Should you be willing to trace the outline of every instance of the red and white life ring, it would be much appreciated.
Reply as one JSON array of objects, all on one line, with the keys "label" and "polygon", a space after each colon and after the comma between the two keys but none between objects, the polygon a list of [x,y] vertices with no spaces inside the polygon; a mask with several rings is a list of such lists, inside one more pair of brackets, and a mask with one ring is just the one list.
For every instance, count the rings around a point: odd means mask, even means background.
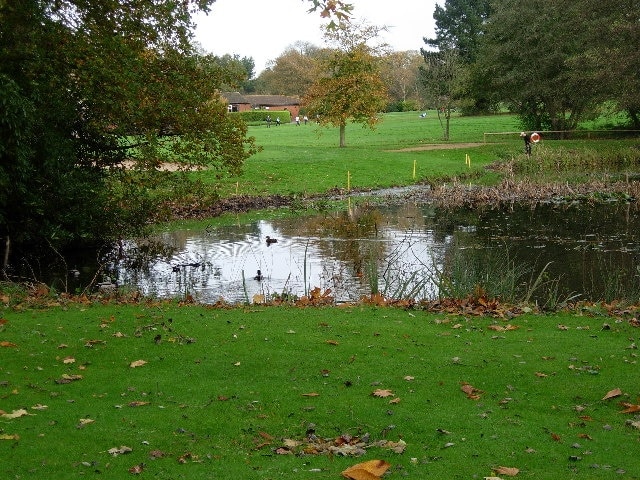
[{"label": "red and white life ring", "polygon": [[541,140],[541,136],[537,132],[533,132],[530,137],[531,141],[535,143],[537,143]]}]

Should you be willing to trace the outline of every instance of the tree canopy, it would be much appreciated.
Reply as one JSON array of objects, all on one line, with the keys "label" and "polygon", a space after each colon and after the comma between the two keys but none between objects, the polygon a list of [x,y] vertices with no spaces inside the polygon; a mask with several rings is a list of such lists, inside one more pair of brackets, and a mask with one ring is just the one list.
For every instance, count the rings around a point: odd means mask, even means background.
[{"label": "tree canopy", "polygon": [[[239,83],[253,66],[245,63],[244,69],[230,68],[220,59],[197,52],[193,45],[192,13],[209,11],[215,0],[188,0],[177,2],[82,0],[4,0],[0,1],[0,226],[4,249],[3,268],[9,260],[10,245],[17,252],[40,245],[57,249],[72,243],[122,238],[142,231],[157,210],[163,192],[191,194],[193,188],[180,185],[188,180],[186,174],[166,172],[159,167],[169,161],[184,173],[191,166],[200,166],[225,172],[238,172],[244,160],[256,150],[243,122],[229,114],[216,92],[221,85]],[[350,4],[336,0],[304,0],[323,15],[341,19],[350,13]]]},{"label": "tree canopy", "polygon": [[442,51],[453,48],[464,62],[460,74],[461,91],[467,97],[466,105],[488,109],[501,103],[519,114],[526,128],[564,130],[574,128],[580,120],[593,115],[604,102],[612,103],[625,110],[636,127],[640,127],[640,75],[638,46],[640,42],[640,11],[637,0],[576,0],[572,2],[557,2],[550,0],[446,0],[443,6],[437,6],[434,15],[436,27],[436,39],[424,39],[427,45]]},{"label": "tree canopy", "polygon": [[311,116],[315,117],[321,125],[333,125],[339,127],[339,147],[346,147],[345,133],[347,122],[360,123],[373,128],[379,120],[379,113],[385,110],[387,99],[386,88],[380,76],[379,61],[371,47],[366,42],[376,37],[378,32],[377,28],[366,25],[344,24],[335,29],[327,31],[327,38],[337,43],[340,48],[334,48],[325,60],[321,62],[317,80],[308,90],[303,102]]}]

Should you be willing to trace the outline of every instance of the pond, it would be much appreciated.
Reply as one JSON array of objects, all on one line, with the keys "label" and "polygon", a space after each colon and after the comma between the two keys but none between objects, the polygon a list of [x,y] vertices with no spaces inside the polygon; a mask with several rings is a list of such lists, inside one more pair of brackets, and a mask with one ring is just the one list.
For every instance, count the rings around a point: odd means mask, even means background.
[{"label": "pond", "polygon": [[[201,302],[213,303],[222,299],[234,303],[274,297],[300,297],[317,287],[323,292],[329,289],[337,302],[353,301],[377,291],[391,298],[437,299],[439,295],[467,295],[480,287],[490,295],[507,299],[513,292],[542,304],[558,303],[563,299],[611,300],[620,298],[640,300],[640,214],[636,203],[617,203],[602,205],[550,203],[534,207],[516,206],[511,209],[459,210],[440,209],[428,204],[407,201],[401,204],[382,206],[364,206],[307,217],[275,219],[222,227],[165,232],[153,239],[162,245],[163,256],[146,242],[127,241],[119,260],[110,262],[108,273],[117,283],[160,298],[183,298],[188,295]],[[267,244],[267,237],[278,240]]]}]

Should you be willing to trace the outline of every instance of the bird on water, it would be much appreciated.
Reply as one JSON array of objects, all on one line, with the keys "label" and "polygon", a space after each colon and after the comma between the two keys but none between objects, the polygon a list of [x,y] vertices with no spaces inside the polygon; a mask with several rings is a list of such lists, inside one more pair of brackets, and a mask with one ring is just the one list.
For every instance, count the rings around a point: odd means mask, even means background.
[{"label": "bird on water", "polygon": [[269,237],[271,236],[266,236],[266,242],[268,246],[274,243],[277,243],[278,241],[277,239],[273,238]]},{"label": "bird on water", "polygon": [[254,276],[254,280],[260,281],[264,279],[264,277],[261,272],[261,270],[257,270],[257,274],[258,275]]}]

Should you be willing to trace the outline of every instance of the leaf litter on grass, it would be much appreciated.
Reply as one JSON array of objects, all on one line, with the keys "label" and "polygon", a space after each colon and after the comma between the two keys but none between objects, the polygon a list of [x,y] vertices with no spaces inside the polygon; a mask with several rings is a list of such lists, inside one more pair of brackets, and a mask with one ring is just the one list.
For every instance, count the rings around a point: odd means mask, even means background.
[{"label": "leaf litter on grass", "polygon": [[[531,355],[527,356],[526,352],[517,351],[520,356],[515,357],[513,369],[508,363],[509,359],[511,355],[508,349],[512,346],[501,341],[501,348],[507,348],[507,352],[499,352],[499,356],[496,352],[486,348],[488,344],[484,343],[484,349],[479,353],[480,349],[476,350],[474,347],[482,343],[476,335],[481,332],[483,327],[487,330],[494,330],[481,326],[482,319],[474,323],[467,322],[464,324],[465,328],[455,330],[455,333],[460,335],[460,339],[456,339],[452,336],[445,340],[450,348],[457,348],[457,342],[464,342],[464,350],[453,352],[462,356],[466,361],[454,363],[453,367],[448,361],[447,367],[456,371],[453,375],[453,379],[439,378],[439,370],[430,369],[433,361],[440,353],[434,349],[432,345],[428,345],[429,353],[434,355],[425,356],[424,364],[427,370],[424,370],[420,367],[412,360],[412,373],[421,380],[411,383],[412,389],[416,390],[416,393],[424,395],[423,398],[431,402],[437,392],[431,390],[424,390],[426,374],[429,373],[429,381],[437,383],[444,380],[449,383],[443,383],[442,387],[447,388],[445,396],[449,395],[453,397],[457,396],[462,397],[460,401],[469,406],[472,410],[477,407],[482,408],[482,412],[487,412],[487,418],[498,418],[498,415],[491,408],[488,404],[495,400],[497,403],[500,397],[497,389],[495,385],[491,384],[487,366],[491,366],[492,363],[503,362],[502,371],[507,373],[514,372],[514,377],[510,382],[515,386],[513,392],[508,394],[514,398],[505,405],[501,404],[501,408],[500,412],[517,412],[508,417],[501,419],[505,422],[514,422],[514,428],[519,424],[528,421],[524,416],[520,416],[522,412],[515,409],[523,407],[521,396],[517,395],[521,392],[524,385],[528,385],[532,382],[524,378],[533,374],[536,370],[541,369],[540,359],[546,356],[548,364],[549,359],[556,357],[561,358],[563,352],[549,351],[543,351],[535,354],[536,363],[534,362]],[[358,452],[359,447],[366,454],[372,455],[375,459],[377,453],[388,452],[401,453],[408,451],[415,452],[416,449],[423,448],[426,450],[436,448],[413,433],[409,434],[403,431],[403,435],[399,437],[401,440],[394,441],[386,440],[373,440],[369,437],[361,435],[351,437],[344,435],[340,435],[336,437],[329,436],[328,438],[310,438],[302,435],[302,438],[289,434],[278,437],[285,440],[274,440],[278,436],[261,437],[261,441],[262,445],[258,444],[255,449],[261,452],[254,457],[264,456],[264,449],[274,450],[282,446],[288,447],[289,453],[282,453],[288,455],[293,455],[293,458],[298,455],[303,456],[312,453],[316,455],[355,457],[354,452]],[[603,402],[601,408],[609,407],[608,413],[609,417],[601,414],[602,419],[593,421],[587,419],[587,414],[596,402],[601,399],[605,391],[609,390],[613,392],[610,388],[603,388],[600,390],[592,390],[603,392],[593,398],[589,387],[585,384],[584,391],[580,392],[581,399],[575,402],[585,406],[586,410],[579,412],[575,421],[576,425],[568,428],[564,424],[552,423],[549,426],[561,441],[553,442],[553,451],[558,452],[569,449],[574,442],[571,438],[573,436],[584,435],[580,441],[582,443],[590,441],[587,435],[595,439],[593,445],[599,445],[602,441],[602,437],[598,438],[599,433],[595,426],[596,422],[604,422],[606,418],[607,424],[613,425],[613,432],[620,432],[619,428],[624,429],[623,425],[628,425],[627,432],[630,433],[638,428],[633,426],[629,421],[633,422],[637,419],[626,417],[618,417],[618,428],[614,423],[618,409],[615,407],[619,404],[617,401],[607,404]],[[346,376],[341,370],[347,365],[352,365],[345,358],[341,362],[331,363],[323,360],[321,364],[317,362],[313,365],[313,370],[318,378],[328,381],[336,380],[339,385],[345,385],[344,379],[353,380],[354,387],[349,390],[361,396],[357,401],[362,401],[366,402],[368,398],[372,405],[379,401],[376,396],[372,399],[371,389],[367,389],[363,391],[357,391],[357,382],[354,373],[350,373]],[[569,375],[574,376],[583,382],[592,382],[592,378],[597,381],[597,378],[586,374],[594,368],[585,369],[584,366],[593,367],[597,366],[603,372],[607,372],[606,359],[611,357],[606,353],[608,352],[599,350],[593,355],[598,358],[602,357],[606,360],[599,361],[594,358],[589,358],[585,353],[585,359],[575,359],[570,360],[577,366],[573,369],[565,369],[564,372],[558,372],[558,378],[570,379]],[[161,373],[155,373],[157,368],[162,368],[162,364],[167,365],[166,359],[161,362],[147,350],[143,352],[137,350],[136,342],[140,342],[131,336],[126,340],[118,340],[117,343],[124,342],[129,342],[122,347],[123,351],[125,346],[130,352],[139,351],[127,361],[142,357],[151,362],[143,368],[134,370],[143,374],[149,374],[152,379]],[[469,444],[455,437],[457,435],[470,437],[470,430],[461,431],[459,426],[444,422],[440,423],[456,433],[453,438],[456,448],[447,449],[445,454],[441,451],[436,454],[443,459],[437,460],[443,464],[450,462],[454,462],[460,451],[465,451],[465,455],[470,452],[467,452]],[[340,400],[336,400],[324,384],[311,384],[307,387],[303,387],[296,391],[296,396],[300,398],[300,392],[310,392],[309,396],[313,396],[317,393],[321,401],[326,405],[333,403],[340,406]],[[401,388],[399,383],[389,384],[390,381],[385,375],[384,380],[385,387],[380,387],[380,391],[386,391],[392,394],[388,397],[383,396],[380,398],[396,398],[394,391],[403,396],[403,402],[402,407],[411,405],[412,407],[419,403]],[[145,452],[140,452],[136,448],[135,457],[131,456],[127,457],[129,459],[134,458],[123,470],[136,463],[145,474],[150,473],[157,474],[158,465],[152,465],[153,463],[141,456]],[[336,339],[336,345],[329,344],[332,351],[339,351],[343,349],[351,348],[349,337],[342,332],[335,329],[329,338]],[[161,352],[155,348],[164,350],[157,355],[166,355],[166,351],[170,346],[172,349],[175,344],[164,343],[158,347],[154,346],[151,338],[156,334],[151,328],[148,332],[144,330],[143,341],[154,351]],[[475,471],[474,473],[481,478],[483,473],[487,473],[491,471],[491,465],[510,465],[509,460],[498,455],[495,459],[483,460],[485,462],[484,471]],[[84,384],[96,381],[95,376],[96,370],[91,367],[91,373],[86,373],[87,379],[75,385],[68,387],[59,387],[65,391],[73,390],[78,391],[86,388]],[[524,342],[518,344],[518,349],[525,350],[529,342],[535,346],[535,337],[537,328],[530,322],[528,330],[531,332],[526,334],[529,338]],[[103,418],[93,417],[92,418],[82,417],[88,420],[93,420],[93,418],[98,418],[100,422],[97,422],[86,429],[87,434],[93,434],[98,431],[103,432],[107,427]],[[132,425],[136,422],[136,418],[140,417],[142,419],[150,412],[154,410],[153,408],[136,409],[130,413],[130,421]],[[133,445],[128,438],[121,438],[114,436],[109,439],[109,444],[102,447],[101,452],[106,452],[105,448],[109,446],[126,444]],[[554,387],[547,387],[547,384],[553,381],[558,381],[550,375],[543,380],[541,378],[537,386],[533,385],[542,392],[547,388],[551,395]],[[399,351],[407,345],[410,340],[407,337],[397,336],[403,340],[397,346],[390,342],[381,347],[383,351],[392,348],[397,347]],[[216,393],[232,401],[244,392],[240,389],[236,391],[221,391]],[[549,440],[550,432],[546,435],[540,435],[540,443],[533,442],[531,445],[540,451],[545,449],[539,445],[544,445],[544,441],[551,443],[553,439]],[[467,402],[461,394],[455,395],[454,391],[462,391],[464,395],[468,395],[465,389],[468,389],[471,395],[470,400],[475,395],[480,395],[476,402]],[[94,366],[98,366],[98,361],[101,357],[103,349],[97,347],[94,351],[101,355],[94,355],[92,351],[90,360]],[[231,355],[232,360],[234,358],[243,359],[242,368],[234,369],[239,371],[242,370],[251,363],[250,356],[239,356]],[[185,362],[182,366],[189,365],[194,359],[185,352],[183,355],[176,356],[176,360],[179,358],[181,362]],[[425,468],[423,473],[426,474],[434,467],[433,461],[429,460],[430,464],[425,467],[422,467],[423,463],[420,459],[416,464],[416,469],[420,468]],[[397,419],[395,422],[404,429],[401,418],[401,414],[409,414],[406,412],[402,412],[403,408],[399,408],[395,414]],[[352,355],[358,355],[358,365],[361,360],[365,360],[367,355],[366,350],[363,352],[348,352]],[[562,412],[564,407],[561,405],[554,405],[554,416],[562,417]],[[122,375],[131,375],[132,371],[126,368],[126,364],[121,365]],[[196,436],[191,436],[185,433],[185,440],[187,436],[192,443],[196,445],[199,441]],[[13,434],[17,436],[22,432],[17,429],[3,435],[13,438]],[[523,337],[525,328],[524,325],[520,332],[513,332],[513,335],[518,338]],[[296,331],[302,332],[305,327],[301,324],[292,324]],[[392,362],[392,356],[388,356],[383,352],[382,358],[384,362]],[[167,455],[175,460],[180,454],[175,450]],[[626,395],[625,399],[630,406],[634,405],[633,397]],[[230,442],[236,448],[246,448],[250,442],[245,443],[244,445]],[[620,385],[623,389],[629,391],[628,387],[617,380],[613,380],[612,383]],[[77,419],[82,415],[87,415],[91,411],[80,411],[78,416],[74,417],[77,425]],[[570,326],[572,336],[576,330],[570,321],[563,321]],[[467,387],[462,387],[458,380],[468,379]],[[372,369],[382,366],[382,364],[369,363],[368,367]],[[436,409],[430,410],[430,414],[439,418],[439,413]],[[116,342],[112,341],[104,350],[106,351],[112,349]],[[593,340],[592,333],[596,331],[593,327],[589,333],[583,330],[586,334],[591,333],[588,338]],[[365,375],[367,369],[360,369],[357,375]],[[577,461],[573,461],[575,465],[571,466],[576,469],[582,465]],[[401,463],[411,464],[408,459],[402,459],[398,458]],[[258,416],[250,421],[255,422],[255,418],[264,419],[267,424],[267,416],[262,417]],[[225,351],[219,358],[225,359],[229,353]],[[494,470],[495,475],[508,476],[508,473],[499,473]],[[316,337],[316,341],[321,341],[330,335],[326,335],[319,338]],[[25,342],[18,340],[11,338],[23,347]],[[587,459],[580,450],[579,455],[575,454],[570,455],[576,457],[581,456]],[[465,372],[463,378],[455,378],[459,376],[463,368]],[[481,387],[490,393],[485,394],[476,387]],[[405,441],[409,442],[410,438],[412,443],[417,445],[406,446]],[[368,347],[370,352],[376,351],[376,346]],[[530,398],[537,403],[539,398],[532,395]],[[388,332],[383,331],[380,338],[385,338]],[[375,331],[381,332],[380,326],[376,324]],[[443,350],[445,356],[441,358],[448,358],[447,350]],[[190,408],[187,406],[182,406],[183,402],[179,402],[180,408]],[[380,411],[381,416],[385,416],[384,407]],[[214,339],[214,348],[219,348],[220,343],[215,343]],[[44,416],[42,413],[34,419],[37,420]],[[315,362],[315,360],[305,358],[304,361]],[[201,452],[194,448],[194,454],[200,454]],[[127,332],[120,323],[119,328],[123,331]],[[588,352],[590,347],[584,346],[585,352]],[[318,367],[327,367],[326,369],[318,371]],[[186,415],[188,415],[188,410],[180,410]],[[367,417],[371,422],[378,423],[370,417]],[[14,423],[26,423],[18,419]],[[315,409],[319,416],[321,414],[320,409]],[[427,455],[426,458],[436,457],[436,455]],[[60,339],[56,342],[52,342],[51,345],[57,345]],[[612,396],[607,399],[612,400],[618,397]],[[35,402],[30,400],[27,404],[28,406]],[[92,338],[90,333],[84,338]],[[511,333],[504,335],[511,338]],[[436,334],[437,342],[441,339]],[[140,392],[145,387],[140,385]],[[265,430],[273,431],[268,426]],[[230,352],[235,352],[235,349],[229,349]],[[45,401],[41,398],[37,398],[38,401]],[[109,332],[105,332],[104,335],[109,336]],[[447,408],[442,408],[437,410],[443,411]],[[580,341],[585,342],[586,336]],[[511,465],[518,464],[515,460]],[[185,399],[179,398],[175,399],[179,401]],[[629,342],[626,342],[623,347],[627,346]],[[205,402],[200,402],[204,405],[207,402],[205,398]],[[70,340],[65,340],[70,344],[72,344]],[[572,353],[573,356],[578,357],[577,354]],[[210,361],[209,364],[214,365],[215,363]],[[471,428],[471,424],[464,429]],[[555,332],[564,335],[564,332]],[[402,378],[398,375],[397,381]],[[252,389],[261,388],[252,386]],[[530,471],[535,472],[532,466]],[[354,394],[348,393],[347,397]],[[593,417],[598,417],[591,412]],[[245,375],[242,371],[239,375]],[[369,359],[374,357],[370,354]],[[636,413],[630,412],[631,416]],[[533,440],[534,436],[529,435]],[[365,445],[358,445],[363,442]],[[532,393],[527,390],[527,394]],[[73,404],[68,404],[72,408]],[[344,423],[340,423],[344,428]],[[572,428],[581,430],[571,430]],[[612,430],[602,430],[608,432]],[[419,443],[424,441],[424,445]],[[134,474],[143,473],[141,471]],[[96,341],[95,346],[99,345]],[[201,352],[199,355],[203,358]],[[577,375],[583,375],[581,378]],[[286,382],[287,378],[282,380]],[[600,461],[602,465],[605,462]],[[410,381],[407,377],[405,380]],[[581,344],[580,348],[584,348]],[[536,376],[533,380],[537,380]],[[26,421],[34,421],[27,419]],[[204,454],[201,458],[205,458]]]}]

